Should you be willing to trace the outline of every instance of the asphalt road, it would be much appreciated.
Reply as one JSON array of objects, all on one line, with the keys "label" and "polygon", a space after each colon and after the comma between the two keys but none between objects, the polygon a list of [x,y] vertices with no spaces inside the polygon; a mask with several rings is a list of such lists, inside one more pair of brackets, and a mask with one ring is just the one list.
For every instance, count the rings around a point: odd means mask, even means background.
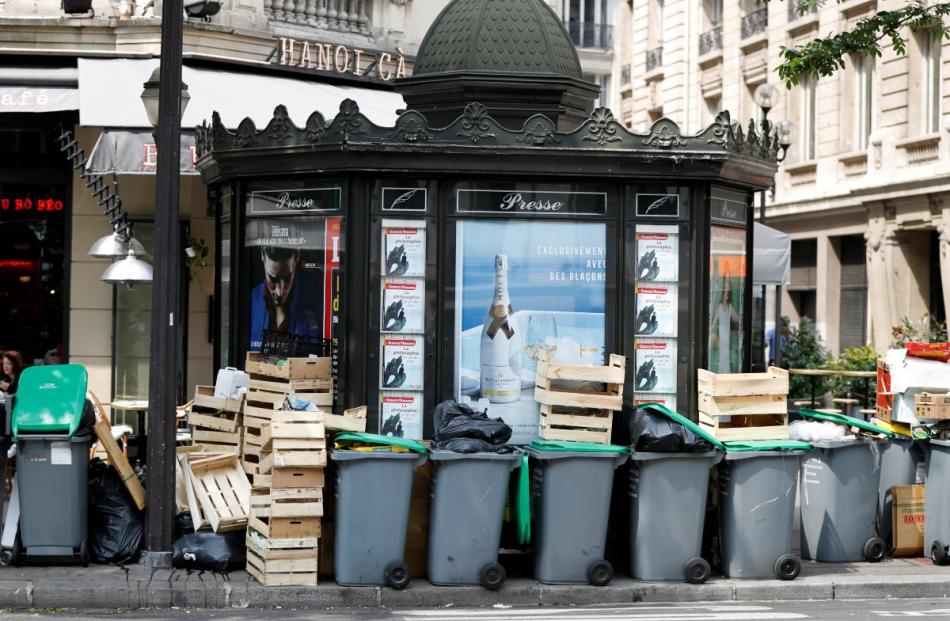
[{"label": "asphalt road", "polygon": [[20,621],[80,619],[84,621],[128,619],[158,621],[187,619],[191,621],[311,621],[360,621],[374,619],[389,621],[459,621],[466,619],[481,621],[759,621],[810,619],[824,621],[917,618],[950,619],[950,599],[930,600],[815,601],[784,603],[641,605],[599,607],[458,609],[454,608],[416,610],[340,610],[317,612],[288,610],[200,611],[181,610],[106,614],[80,614],[54,611],[22,613],[0,612],[3,621]]}]

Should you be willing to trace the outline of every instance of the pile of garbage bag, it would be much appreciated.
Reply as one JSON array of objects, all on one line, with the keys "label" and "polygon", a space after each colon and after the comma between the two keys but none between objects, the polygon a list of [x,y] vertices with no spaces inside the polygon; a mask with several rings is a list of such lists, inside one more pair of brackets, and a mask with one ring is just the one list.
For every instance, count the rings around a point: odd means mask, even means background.
[{"label": "pile of garbage bag", "polygon": [[453,400],[447,400],[437,405],[434,411],[436,430],[433,440],[433,448],[463,453],[491,452],[502,453],[512,452],[514,449],[506,444],[512,435],[512,429],[501,418],[495,419],[489,418],[486,412],[477,412],[465,404],[460,404]]}]

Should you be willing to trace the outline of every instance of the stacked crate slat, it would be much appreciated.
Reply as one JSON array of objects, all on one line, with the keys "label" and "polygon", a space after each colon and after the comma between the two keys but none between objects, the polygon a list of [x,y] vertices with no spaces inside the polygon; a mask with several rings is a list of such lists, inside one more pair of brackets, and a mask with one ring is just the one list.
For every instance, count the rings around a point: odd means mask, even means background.
[{"label": "stacked crate slat", "polygon": [[702,369],[698,370],[698,396],[699,424],[720,441],[781,440],[789,437],[787,400],[789,388],[789,375],[787,370],[769,366],[767,373],[719,374]]},{"label": "stacked crate slat", "polygon": [[242,426],[243,398],[235,399],[215,396],[213,386],[196,386],[194,399],[188,411],[187,418],[189,425],[193,428],[192,437],[195,444],[201,445],[206,452],[240,455],[241,451],[243,433]]}]

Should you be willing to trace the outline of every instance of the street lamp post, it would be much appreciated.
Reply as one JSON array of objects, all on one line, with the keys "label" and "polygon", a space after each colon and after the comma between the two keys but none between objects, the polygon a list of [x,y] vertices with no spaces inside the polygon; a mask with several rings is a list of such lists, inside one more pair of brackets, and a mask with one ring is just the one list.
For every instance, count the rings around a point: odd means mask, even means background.
[{"label": "street lamp post", "polygon": [[[175,509],[175,454],[178,357],[176,336],[178,323],[180,255],[179,207],[180,187],[180,124],[183,104],[181,92],[183,20],[183,0],[165,0],[162,8],[161,53],[158,85],[153,78],[144,85],[143,100],[152,124],[156,126],[157,164],[156,174],[154,275],[152,289],[151,333],[149,379],[149,424],[147,450],[147,508],[144,564],[153,567],[170,567]],[[153,96],[157,85],[157,109]]]}]

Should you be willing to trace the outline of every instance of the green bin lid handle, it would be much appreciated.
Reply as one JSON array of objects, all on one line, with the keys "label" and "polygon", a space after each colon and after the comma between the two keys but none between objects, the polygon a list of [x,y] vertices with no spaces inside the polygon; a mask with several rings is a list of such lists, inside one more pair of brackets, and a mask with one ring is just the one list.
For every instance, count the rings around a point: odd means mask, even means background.
[{"label": "green bin lid handle", "polygon": [[344,441],[355,442],[402,448],[406,449],[413,452],[426,454],[429,453],[429,448],[417,441],[409,439],[359,432],[346,432],[335,435],[335,441]]}]

